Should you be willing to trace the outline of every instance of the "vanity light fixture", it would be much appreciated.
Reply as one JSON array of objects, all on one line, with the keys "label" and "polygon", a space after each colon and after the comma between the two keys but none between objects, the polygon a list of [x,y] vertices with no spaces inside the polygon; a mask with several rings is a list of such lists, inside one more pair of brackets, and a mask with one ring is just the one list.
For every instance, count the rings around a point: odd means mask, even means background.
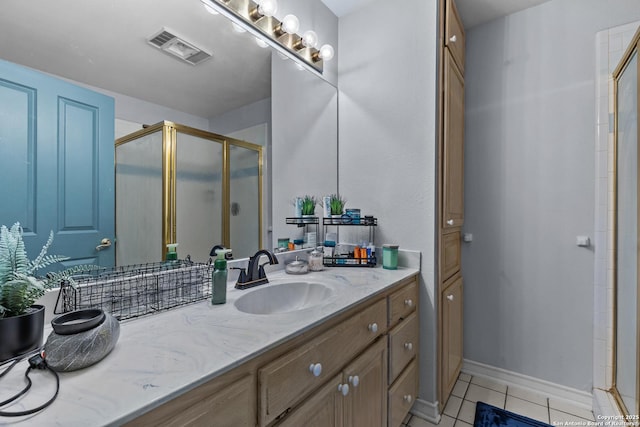
[{"label": "vanity light fixture", "polygon": [[304,32],[302,36],[296,34],[300,27],[299,19],[295,15],[287,14],[280,21],[273,16],[278,9],[277,0],[201,0],[207,9],[211,8],[231,20],[235,27],[241,27],[256,37],[256,42],[261,46],[265,44],[272,47],[280,54],[292,59],[303,67],[317,74],[322,75],[324,62],[334,58],[334,48],[327,43],[318,49],[319,42],[317,34],[311,30]]},{"label": "vanity light fixture", "polygon": [[278,9],[277,0],[260,0],[256,2],[257,6],[253,7],[249,13],[249,15],[254,22],[260,19],[265,16],[270,17],[274,16]]},{"label": "vanity light fixture", "polygon": [[205,8],[207,11],[208,12],[213,15],[217,15],[219,14],[218,11],[209,5],[207,4],[205,4]]},{"label": "vanity light fixture", "polygon": [[296,16],[292,14],[288,14],[283,18],[281,23],[274,28],[274,34],[276,37],[280,37],[286,34],[295,34],[299,29],[300,24],[299,20]]}]

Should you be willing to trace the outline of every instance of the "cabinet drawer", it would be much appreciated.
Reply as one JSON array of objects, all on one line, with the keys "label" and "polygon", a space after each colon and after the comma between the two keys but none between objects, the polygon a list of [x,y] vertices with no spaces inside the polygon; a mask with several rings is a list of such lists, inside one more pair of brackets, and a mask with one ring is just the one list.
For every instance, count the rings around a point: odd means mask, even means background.
[{"label": "cabinet drawer", "polygon": [[[258,372],[260,396],[260,425],[267,425],[304,398],[343,368],[348,362],[386,330],[386,300],[380,300],[337,326],[264,366]],[[313,373],[311,368],[318,365],[322,366]]]},{"label": "cabinet drawer", "polygon": [[390,328],[396,324],[401,320],[407,317],[410,313],[414,311],[418,301],[418,289],[416,279],[402,289],[392,294],[389,298],[389,322]]},{"label": "cabinet drawer", "polygon": [[445,280],[449,278],[461,269],[461,234],[459,230],[454,232],[442,235],[442,280]]},{"label": "cabinet drawer", "polygon": [[389,427],[399,427],[412,406],[418,391],[418,376],[416,359],[414,359],[405,370],[394,384],[389,390],[389,396],[388,423]]},{"label": "cabinet drawer", "polygon": [[403,321],[390,332],[389,337],[389,347],[390,351],[389,368],[389,383],[391,384],[402,371],[409,361],[417,354],[418,344],[418,317],[417,312],[413,312],[407,319]]},{"label": "cabinet drawer", "polygon": [[465,58],[465,34],[462,22],[459,16],[454,0],[446,0],[446,15],[445,44],[449,49],[453,57],[461,72],[464,74]]}]

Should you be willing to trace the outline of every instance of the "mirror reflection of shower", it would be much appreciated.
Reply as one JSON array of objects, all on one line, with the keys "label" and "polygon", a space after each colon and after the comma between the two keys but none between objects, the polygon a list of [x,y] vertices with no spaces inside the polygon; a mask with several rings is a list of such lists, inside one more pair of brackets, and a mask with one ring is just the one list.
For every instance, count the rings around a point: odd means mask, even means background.
[{"label": "mirror reflection of shower", "polygon": [[[140,264],[162,260],[167,243],[178,243],[178,258],[188,255],[196,262],[207,262],[212,246],[219,244],[232,248],[235,257],[247,257],[261,245],[262,217],[262,146],[168,122],[163,122],[119,139],[116,143],[116,265]],[[235,217],[231,212],[231,199],[243,207]]]}]

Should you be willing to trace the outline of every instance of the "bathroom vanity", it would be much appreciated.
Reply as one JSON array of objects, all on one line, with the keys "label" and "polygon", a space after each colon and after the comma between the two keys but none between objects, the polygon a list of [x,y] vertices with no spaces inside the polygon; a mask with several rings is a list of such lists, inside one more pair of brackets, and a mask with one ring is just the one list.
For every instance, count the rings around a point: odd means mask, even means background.
[{"label": "bathroom vanity", "polygon": [[[269,273],[270,283],[248,290],[236,290],[229,286],[226,305],[212,306],[206,301],[121,323],[121,338],[113,352],[97,365],[61,376],[61,388],[57,401],[32,419],[40,418],[54,425],[138,425],[293,426],[306,425],[329,426],[399,426],[411,407],[418,391],[418,269],[385,270],[381,268],[354,269],[332,268],[302,276],[290,276],[281,272]],[[295,309],[284,295],[306,294],[307,301]],[[265,308],[259,301],[269,301],[269,296],[276,300],[264,314],[254,314]],[[47,397],[47,392],[36,391],[35,397]],[[313,288],[323,288],[316,300]],[[257,298],[250,297],[252,292],[261,292]]]},{"label": "bathroom vanity", "polygon": [[133,420],[128,426],[166,425],[254,426],[269,426],[273,425],[290,426],[310,425],[325,426],[399,426],[409,410],[417,394],[418,378],[416,357],[418,342],[418,328],[417,313],[418,290],[416,276],[410,276],[390,286],[379,293],[356,303],[351,307],[257,357],[242,364],[219,378],[215,378],[196,388]]}]

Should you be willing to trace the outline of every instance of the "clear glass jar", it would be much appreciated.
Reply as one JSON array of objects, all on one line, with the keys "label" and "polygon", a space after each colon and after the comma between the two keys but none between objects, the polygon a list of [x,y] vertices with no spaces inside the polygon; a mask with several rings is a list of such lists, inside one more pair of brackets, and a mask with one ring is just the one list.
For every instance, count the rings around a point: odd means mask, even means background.
[{"label": "clear glass jar", "polygon": [[320,271],[324,269],[323,260],[323,247],[317,247],[310,252],[308,260],[309,266],[309,270],[314,271]]}]

